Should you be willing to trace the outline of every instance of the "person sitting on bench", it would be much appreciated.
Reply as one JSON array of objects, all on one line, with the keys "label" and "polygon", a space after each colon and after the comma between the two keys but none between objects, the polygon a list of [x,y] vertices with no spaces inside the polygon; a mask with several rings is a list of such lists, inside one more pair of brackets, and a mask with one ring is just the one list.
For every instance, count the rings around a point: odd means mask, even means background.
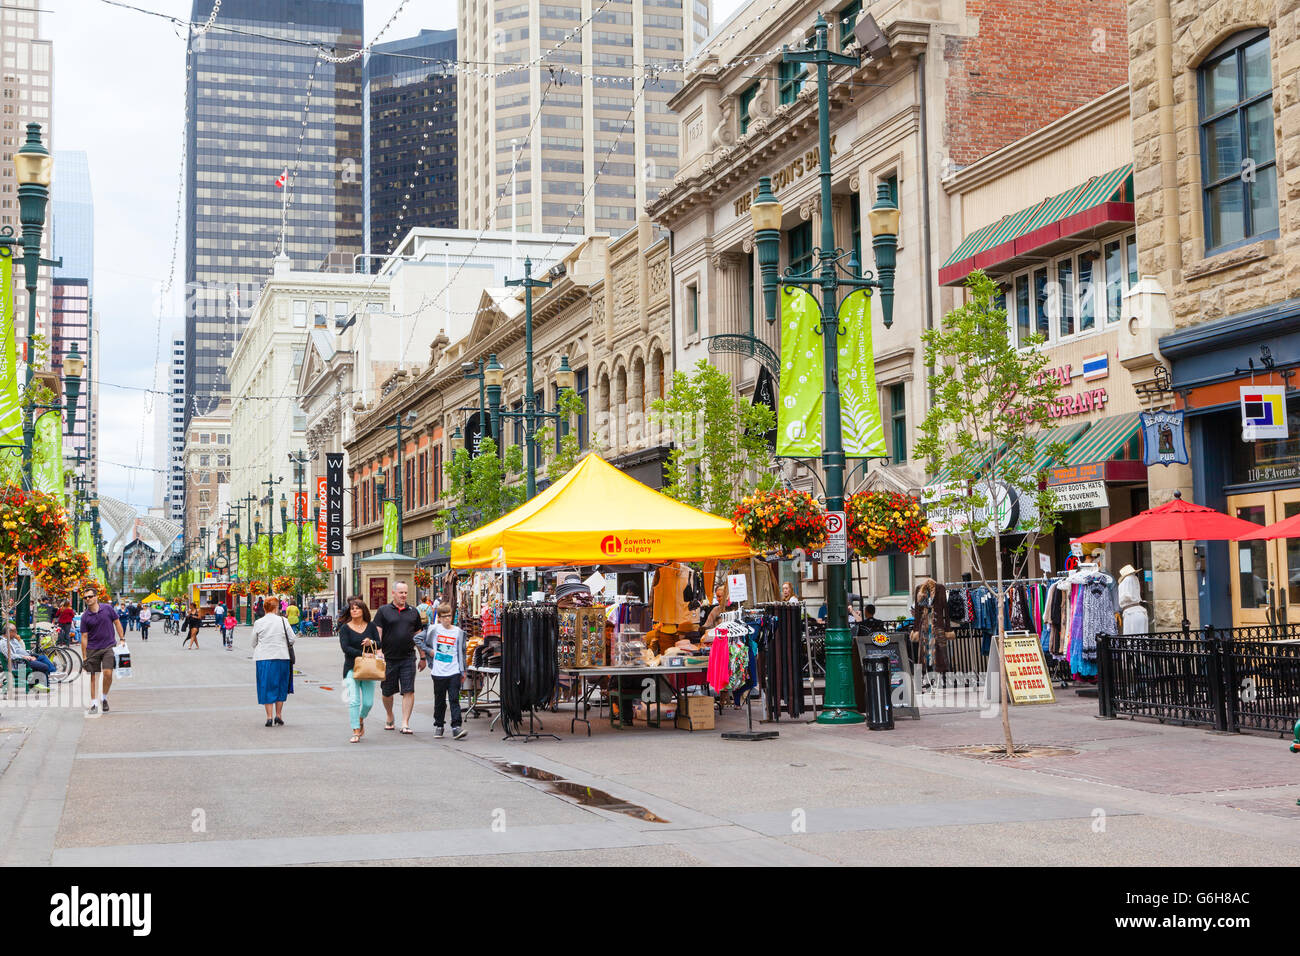
[{"label": "person sitting on bench", "polygon": [[[57,667],[46,656],[31,653],[18,636],[16,626],[9,623],[5,629],[5,640],[0,643],[0,652],[8,659],[12,658],[12,664],[16,667],[20,661],[28,667],[27,689],[31,690],[34,686],[43,691],[49,691],[49,676],[57,671]],[[40,680],[40,675],[44,675],[44,684]]]}]

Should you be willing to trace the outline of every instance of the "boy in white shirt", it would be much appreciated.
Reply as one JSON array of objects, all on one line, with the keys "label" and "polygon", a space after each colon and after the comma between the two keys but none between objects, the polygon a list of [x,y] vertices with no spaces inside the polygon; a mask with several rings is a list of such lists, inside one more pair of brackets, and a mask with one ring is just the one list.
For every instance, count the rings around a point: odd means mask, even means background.
[{"label": "boy in white shirt", "polygon": [[451,711],[451,732],[454,739],[464,739],[468,732],[461,727],[460,686],[466,675],[466,636],[462,629],[452,624],[453,609],[445,603],[437,607],[437,618],[417,640],[429,664],[435,691],[435,738],[442,738],[444,731],[444,721],[449,698]]}]

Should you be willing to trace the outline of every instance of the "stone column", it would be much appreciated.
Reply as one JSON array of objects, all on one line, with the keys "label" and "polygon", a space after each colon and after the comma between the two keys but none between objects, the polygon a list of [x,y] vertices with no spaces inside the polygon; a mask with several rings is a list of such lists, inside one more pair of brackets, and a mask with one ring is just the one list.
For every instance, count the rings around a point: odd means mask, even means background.
[{"label": "stone column", "polygon": [[[712,256],[713,278],[715,292],[713,318],[708,334],[730,334],[745,332],[745,320],[743,314],[743,287],[745,258],[735,251],[728,251]],[[734,384],[739,384],[742,356],[732,352],[720,352],[710,354],[710,362],[725,373]]]},{"label": "stone column", "polygon": [[[1184,548],[1183,557],[1187,598],[1187,617],[1193,630],[1200,626],[1198,585],[1193,554],[1194,542],[1152,542],[1152,594],[1148,596],[1153,605],[1152,628],[1160,630],[1180,628],[1183,615],[1178,572],[1179,562],[1179,547]],[[1175,490],[1181,491],[1184,500],[1194,501],[1192,467],[1183,465],[1151,466],[1148,473],[1149,507],[1156,508],[1173,499]]]}]

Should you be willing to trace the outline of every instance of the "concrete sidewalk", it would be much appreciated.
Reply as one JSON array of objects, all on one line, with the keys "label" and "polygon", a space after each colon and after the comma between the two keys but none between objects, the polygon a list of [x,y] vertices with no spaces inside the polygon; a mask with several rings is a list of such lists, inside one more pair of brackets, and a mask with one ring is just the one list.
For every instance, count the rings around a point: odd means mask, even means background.
[{"label": "concrete sidewalk", "polygon": [[1,712],[0,755],[22,741],[0,778],[0,864],[121,865],[346,864],[383,862],[823,865],[839,863],[942,864],[1292,864],[1299,846],[1300,763],[1277,738],[1213,735],[1201,730],[1095,718],[1095,701],[1070,700],[1013,711],[1017,740],[1070,750],[1062,756],[992,762],[946,752],[957,745],[1001,743],[1000,723],[973,710],[925,712],[920,721],[900,720],[892,733],[782,721],[777,739],[759,742],[723,741],[719,731],[745,727],[744,711],[727,710],[711,733],[612,727],[593,716],[592,735],[569,735],[571,712],[541,715],[561,740],[504,741],[485,718],[467,720],[468,740],[432,737],[432,683],[420,674],[413,737],[385,731],[378,699],[362,743],[352,746],[342,691],[342,656],[335,638],[301,639],[295,689],[285,708],[286,727],[267,728],[255,697],[249,628],[240,628],[235,652],[225,652],[215,631],[204,629],[200,651],[182,650],[176,635],[131,641],[136,674],[114,684],[109,715],[88,721],[77,708]]}]

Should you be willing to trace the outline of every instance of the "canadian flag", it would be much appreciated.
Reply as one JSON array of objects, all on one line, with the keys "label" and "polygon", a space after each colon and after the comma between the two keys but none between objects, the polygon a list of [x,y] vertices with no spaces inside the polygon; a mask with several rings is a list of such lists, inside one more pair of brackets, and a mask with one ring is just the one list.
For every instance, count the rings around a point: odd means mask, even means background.
[{"label": "canadian flag", "polygon": [[282,189],[286,187],[288,171],[286,167],[281,175],[275,179],[275,186]]}]

